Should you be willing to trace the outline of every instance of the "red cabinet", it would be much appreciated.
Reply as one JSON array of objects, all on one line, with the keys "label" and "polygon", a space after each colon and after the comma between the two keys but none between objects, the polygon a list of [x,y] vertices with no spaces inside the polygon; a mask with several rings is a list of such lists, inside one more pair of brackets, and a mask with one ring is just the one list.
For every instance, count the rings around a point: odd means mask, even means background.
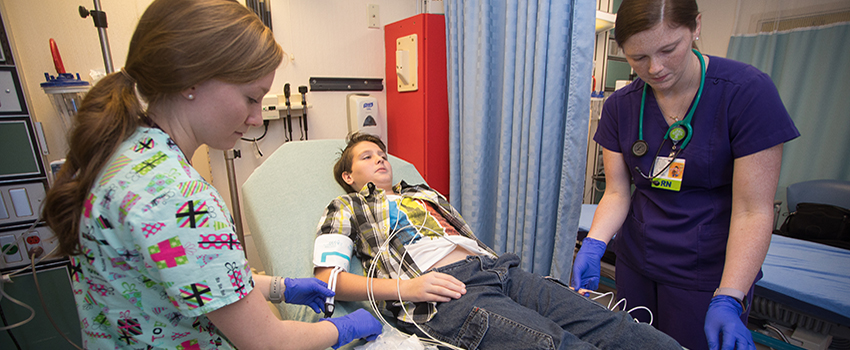
[{"label": "red cabinet", "polygon": [[[385,26],[387,109],[387,142],[388,152],[413,164],[430,186],[447,197],[449,193],[449,167],[447,74],[445,18],[440,14],[420,14]],[[396,67],[397,58],[407,57],[406,54],[417,58],[415,67],[409,65],[405,68],[416,72],[415,90],[399,91],[399,80]],[[415,34],[415,51],[408,50],[399,54],[398,39],[410,37]]]}]

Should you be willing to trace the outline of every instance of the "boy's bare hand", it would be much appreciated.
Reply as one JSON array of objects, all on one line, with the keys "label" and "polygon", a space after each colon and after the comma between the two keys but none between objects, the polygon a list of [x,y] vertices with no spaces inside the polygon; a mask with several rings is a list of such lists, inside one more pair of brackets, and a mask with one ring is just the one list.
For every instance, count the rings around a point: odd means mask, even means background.
[{"label": "boy's bare hand", "polygon": [[452,276],[444,273],[436,272],[431,272],[413,279],[400,281],[401,295],[403,301],[424,302],[447,302],[453,299],[458,299],[467,292],[464,284]]}]

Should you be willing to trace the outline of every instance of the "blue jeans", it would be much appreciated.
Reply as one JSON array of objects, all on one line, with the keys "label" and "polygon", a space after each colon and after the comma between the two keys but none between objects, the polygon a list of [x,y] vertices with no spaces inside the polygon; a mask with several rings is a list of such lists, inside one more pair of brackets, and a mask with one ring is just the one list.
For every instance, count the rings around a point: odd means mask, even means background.
[{"label": "blue jeans", "polygon": [[[484,349],[683,349],[674,340],[649,325],[637,323],[625,312],[613,312],[598,303],[580,295],[559,282],[522,270],[519,266],[520,259],[515,254],[505,254],[497,259],[480,256],[468,256],[466,260],[447,265],[433,270],[451,275],[466,284],[467,293],[459,299],[437,305],[437,314],[429,321],[419,325],[429,334],[437,339],[469,350]],[[399,322],[398,327],[403,331],[427,338],[414,324]]]}]

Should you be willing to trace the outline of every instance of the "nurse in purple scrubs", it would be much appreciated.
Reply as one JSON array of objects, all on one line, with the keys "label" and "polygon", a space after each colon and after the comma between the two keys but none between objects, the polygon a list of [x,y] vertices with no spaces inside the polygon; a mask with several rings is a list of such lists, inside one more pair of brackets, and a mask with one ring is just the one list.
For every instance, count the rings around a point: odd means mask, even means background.
[{"label": "nurse in purple scrubs", "polygon": [[[767,252],[774,221],[773,202],[779,176],[783,143],[799,136],[770,77],[750,65],[698,52],[695,43],[700,33],[701,16],[695,0],[624,0],[619,8],[615,28],[616,40],[639,79],[612,94],[606,102],[594,140],[602,146],[607,188],[596,210],[591,229],[575,259],[571,287],[592,290],[598,287],[601,255],[615,235],[617,298],[626,298],[628,306],[647,306],[654,315],[654,325],[690,349],[755,349],[746,322],[754,284],[761,276],[760,267]],[[649,315],[637,310],[632,316],[648,323]]]}]

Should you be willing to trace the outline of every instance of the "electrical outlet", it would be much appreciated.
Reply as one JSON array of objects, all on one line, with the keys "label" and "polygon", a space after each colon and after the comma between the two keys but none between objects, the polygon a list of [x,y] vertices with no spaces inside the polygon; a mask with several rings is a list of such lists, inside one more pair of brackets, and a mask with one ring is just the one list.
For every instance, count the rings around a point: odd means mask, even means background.
[{"label": "electrical outlet", "polygon": [[368,4],[368,28],[380,28],[380,24],[379,5],[375,4]]}]

